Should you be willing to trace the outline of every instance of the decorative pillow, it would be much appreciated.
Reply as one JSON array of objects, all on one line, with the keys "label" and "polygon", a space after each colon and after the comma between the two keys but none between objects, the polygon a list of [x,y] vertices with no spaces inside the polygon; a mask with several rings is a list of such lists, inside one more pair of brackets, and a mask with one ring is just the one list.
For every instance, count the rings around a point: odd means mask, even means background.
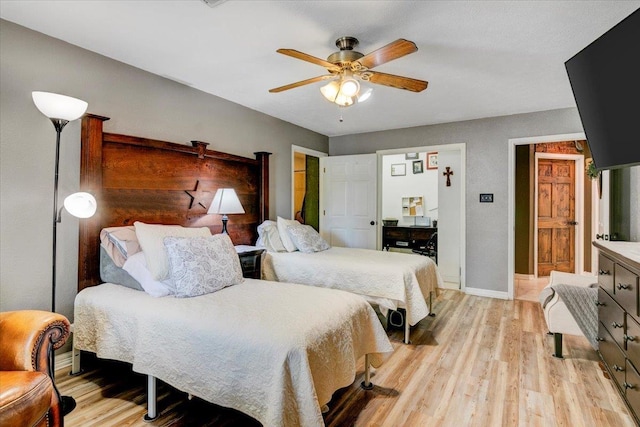
[{"label": "decorative pillow", "polygon": [[280,237],[276,222],[271,220],[267,220],[257,227],[259,239],[255,242],[257,247],[263,247],[270,252],[286,252],[286,248],[284,246]]},{"label": "decorative pillow", "polygon": [[122,268],[117,266],[103,247],[100,247],[100,277],[103,282],[118,284],[123,286],[141,291],[145,290],[138,281],[134,279],[131,275]]},{"label": "decorative pillow", "polygon": [[105,250],[107,255],[111,258],[117,267],[122,267],[128,256],[132,255],[140,251],[140,246],[136,235],[134,226],[122,226],[118,227],[110,227],[102,229],[100,235],[101,247]]},{"label": "decorative pillow", "polygon": [[278,216],[277,219],[277,226],[279,233],[280,238],[287,252],[292,252],[298,249],[290,237],[287,231],[287,227],[291,225],[302,225],[298,221],[294,220],[290,220],[284,219]]},{"label": "decorative pillow", "polygon": [[203,237],[212,235],[208,227],[195,228],[190,228],[177,225],[169,225],[147,224],[137,221],[134,224],[137,237],[146,259],[147,265],[153,276],[157,280],[166,280],[169,274],[168,261],[163,239],[168,236],[183,237]]},{"label": "decorative pillow", "polygon": [[323,251],[329,249],[330,245],[324,240],[312,226],[298,224],[300,225],[289,225],[287,229],[292,241],[299,250],[304,253],[309,253]]},{"label": "decorative pillow", "polygon": [[145,292],[155,297],[161,297],[174,294],[175,292],[173,285],[170,281],[156,281],[147,266],[145,254],[142,252],[137,253],[128,257],[122,268],[132,277],[139,282]]},{"label": "decorative pillow", "polygon": [[185,238],[177,237],[164,237],[164,243],[168,254],[170,277],[176,289],[176,297],[191,297],[214,292],[229,286],[239,284],[244,280],[239,257],[230,238],[227,234],[219,234],[214,236]]}]

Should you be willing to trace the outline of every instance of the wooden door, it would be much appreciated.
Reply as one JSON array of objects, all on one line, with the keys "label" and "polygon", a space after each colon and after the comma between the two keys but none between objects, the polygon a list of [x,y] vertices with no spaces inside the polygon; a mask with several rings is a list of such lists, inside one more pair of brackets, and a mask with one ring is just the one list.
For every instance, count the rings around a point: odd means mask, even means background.
[{"label": "wooden door", "polygon": [[540,158],[538,162],[538,195],[537,233],[538,237],[538,264],[537,273],[538,277],[549,276],[551,270],[566,272],[574,272],[575,260],[575,227],[577,223],[575,219],[575,160],[550,159]]}]

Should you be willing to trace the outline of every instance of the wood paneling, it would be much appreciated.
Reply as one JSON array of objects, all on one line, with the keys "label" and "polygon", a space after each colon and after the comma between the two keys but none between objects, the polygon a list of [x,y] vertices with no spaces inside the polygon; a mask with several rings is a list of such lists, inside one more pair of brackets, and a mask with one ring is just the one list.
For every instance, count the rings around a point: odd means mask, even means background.
[{"label": "wood paneling", "polygon": [[[527,301],[509,301],[466,295],[457,291],[443,290],[435,302],[436,318],[427,317],[412,329],[412,345],[403,344],[401,330],[389,332],[395,351],[384,365],[372,372],[373,390],[365,391],[359,387],[363,374],[362,359],[359,365],[359,373],[353,384],[336,392],[324,417],[327,426],[454,426],[516,426],[520,425],[626,427],[634,424],[612,381],[604,376],[599,366],[599,357],[584,337],[564,336],[564,359],[553,358],[553,337],[548,335],[540,303]],[[69,376],[69,368],[57,370],[57,384],[63,394],[75,397],[79,406],[65,418],[66,427],[158,426],[259,426],[257,422],[238,412],[207,403],[199,399],[188,400],[186,395],[159,381],[159,419],[147,424],[141,418],[146,412],[146,377],[131,372],[129,365],[107,361],[88,361],[85,356],[81,376]]]},{"label": "wood paneling", "polygon": [[136,221],[160,224],[174,224],[196,227],[208,226],[214,234],[222,231],[221,215],[208,215],[207,210],[218,188],[235,188],[246,214],[230,215],[228,226],[229,235],[235,244],[253,245],[257,236],[257,226],[268,217],[269,153],[259,151],[253,159],[206,149],[207,143],[193,140],[190,145],[167,142],[138,137],[103,132],[103,122],[109,118],[86,114],[82,122],[81,175],[80,189],[93,193],[98,203],[98,211],[91,219],[80,221],[79,270],[78,290],[100,283],[99,274],[99,233],[102,228],[113,226],[131,225]]}]

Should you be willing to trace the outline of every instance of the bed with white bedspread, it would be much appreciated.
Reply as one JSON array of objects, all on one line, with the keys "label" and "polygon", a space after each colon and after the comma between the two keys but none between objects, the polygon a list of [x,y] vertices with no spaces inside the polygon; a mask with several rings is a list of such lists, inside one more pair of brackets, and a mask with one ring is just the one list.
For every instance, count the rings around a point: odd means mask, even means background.
[{"label": "bed with white bedspread", "polygon": [[371,365],[378,366],[393,349],[374,311],[363,298],[349,293],[291,284],[245,279],[243,283],[193,298],[155,298],[143,292],[108,283],[82,290],[75,300],[74,348],[95,352],[99,357],[131,363],[134,371],[158,378],[178,389],[219,405],[236,409],[250,415],[266,426],[323,426],[321,406],[329,402],[334,391],[354,382],[357,360],[368,353]]},{"label": "bed with white bedspread", "polygon": [[263,260],[263,279],[310,285],[344,290],[364,296],[371,302],[379,305],[383,310],[388,309],[406,308],[408,325],[415,325],[431,312],[425,298],[442,286],[443,282],[436,265],[431,259],[420,255],[352,248],[332,247],[319,252],[305,253],[299,251],[289,252],[265,252]]}]

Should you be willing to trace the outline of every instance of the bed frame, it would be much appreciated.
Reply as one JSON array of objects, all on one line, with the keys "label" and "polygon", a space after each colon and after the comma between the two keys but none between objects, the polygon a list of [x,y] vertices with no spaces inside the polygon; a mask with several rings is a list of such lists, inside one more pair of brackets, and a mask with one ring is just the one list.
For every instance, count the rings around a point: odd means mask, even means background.
[{"label": "bed frame", "polygon": [[221,215],[208,215],[207,211],[217,188],[235,188],[246,214],[230,216],[228,234],[236,245],[252,245],[257,239],[257,226],[269,217],[269,152],[256,152],[254,159],[206,149],[208,142],[191,141],[191,145],[173,143],[145,138],[103,132],[103,124],[110,118],[89,114],[82,118],[81,147],[80,190],[92,193],[97,200],[98,210],[92,218],[80,221],[79,246],[78,291],[101,283],[99,272],[99,235],[101,228],[131,225],[136,221],[197,227],[208,226],[214,234],[222,231]]}]

